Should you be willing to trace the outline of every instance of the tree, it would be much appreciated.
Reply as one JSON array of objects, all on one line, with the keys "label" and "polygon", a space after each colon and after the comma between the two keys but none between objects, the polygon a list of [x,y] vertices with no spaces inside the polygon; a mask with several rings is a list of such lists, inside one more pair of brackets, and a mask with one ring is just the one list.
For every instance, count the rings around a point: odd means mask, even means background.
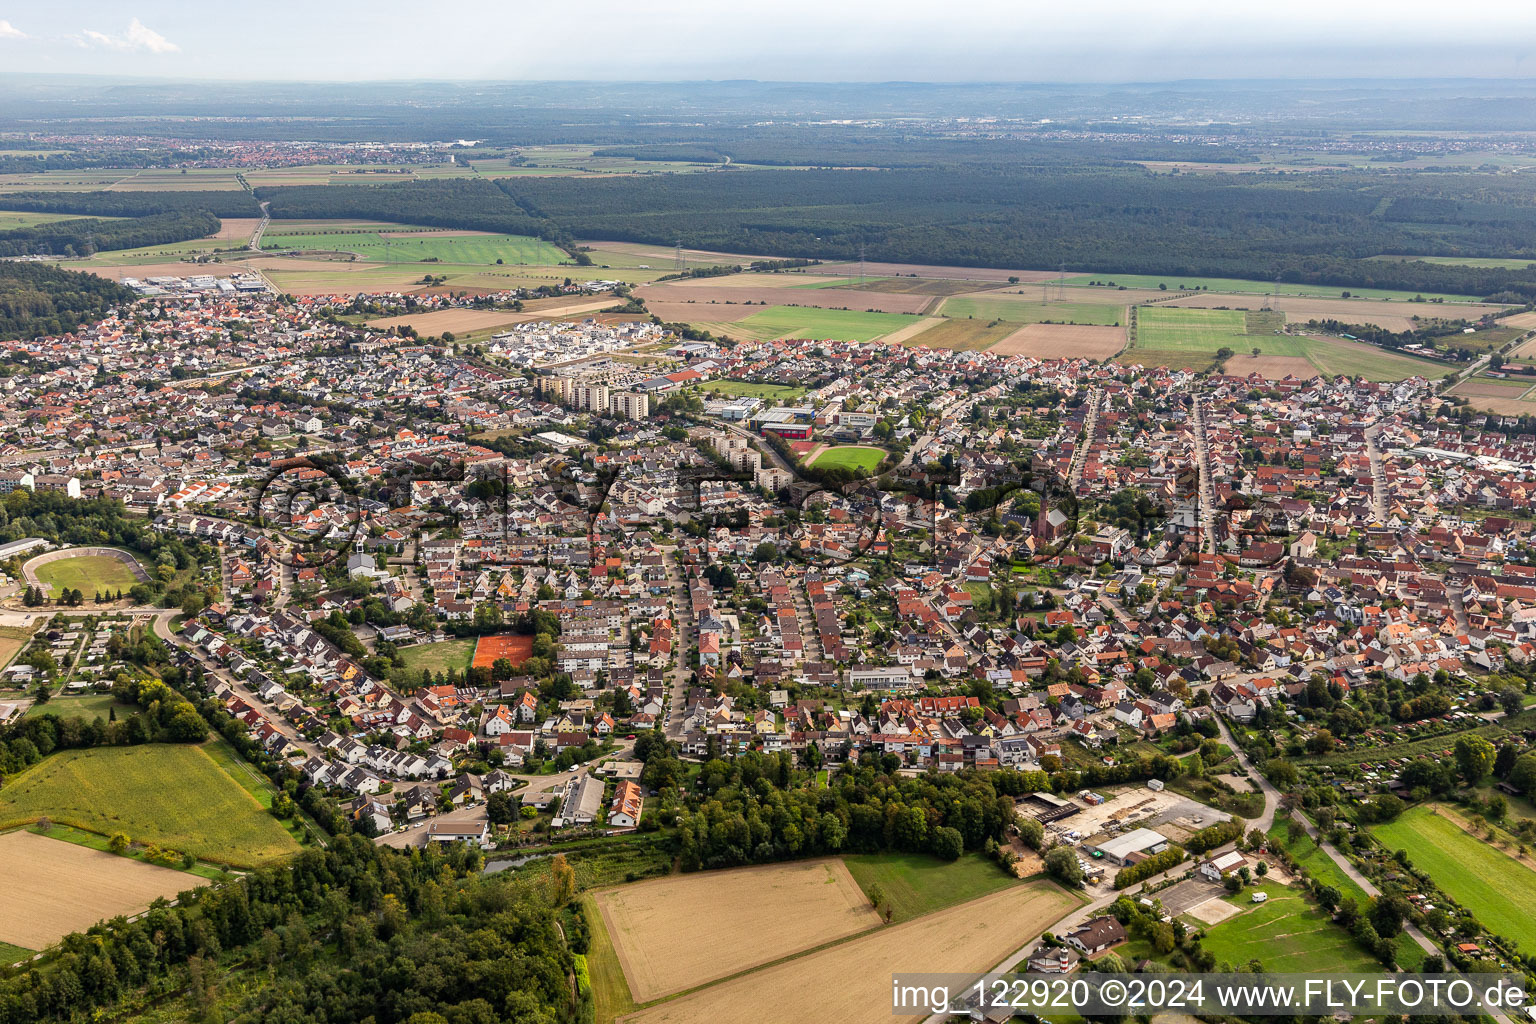
[{"label": "tree", "polygon": [[551,899],[555,906],[562,907],[570,903],[576,893],[576,881],[574,869],[567,860],[564,854],[556,854],[551,863],[551,878],[552,882]]},{"label": "tree", "polygon": [[1523,694],[1519,691],[1512,688],[1505,688],[1498,694],[1498,702],[1506,715],[1513,715],[1519,712],[1524,706]]},{"label": "tree", "polygon": [[960,832],[955,828],[944,826],[933,830],[931,841],[932,852],[942,860],[952,861],[957,860],[964,851],[964,840]]},{"label": "tree", "polygon": [[1479,736],[1467,735],[1458,739],[1454,745],[1453,752],[1461,775],[1469,785],[1477,785],[1487,776],[1492,769],[1496,755],[1495,749],[1491,743]]},{"label": "tree", "polygon": [[866,894],[872,908],[878,909],[884,901],[885,895],[881,886],[877,883],[872,883],[869,888]]},{"label": "tree", "polygon": [[1076,853],[1072,848],[1065,846],[1057,846],[1048,851],[1044,858],[1044,866],[1050,875],[1070,887],[1076,888],[1083,884],[1084,874]]},{"label": "tree", "polygon": [[1517,758],[1510,773],[1509,781],[1524,794],[1529,796],[1536,792],[1536,753],[1526,753]]},{"label": "tree", "polygon": [[109,841],[109,848],[112,853],[120,855],[124,854],[128,850],[130,843],[130,839],[123,833],[119,832],[113,834]]},{"label": "tree", "polygon": [[1043,824],[1035,818],[1020,815],[1016,817],[1016,826],[1022,842],[1031,849],[1039,850],[1043,844],[1045,833]]},{"label": "tree", "polygon": [[1384,894],[1377,899],[1369,914],[1371,923],[1378,935],[1390,938],[1397,935],[1402,929],[1402,923],[1407,914],[1407,903],[1401,897]]}]

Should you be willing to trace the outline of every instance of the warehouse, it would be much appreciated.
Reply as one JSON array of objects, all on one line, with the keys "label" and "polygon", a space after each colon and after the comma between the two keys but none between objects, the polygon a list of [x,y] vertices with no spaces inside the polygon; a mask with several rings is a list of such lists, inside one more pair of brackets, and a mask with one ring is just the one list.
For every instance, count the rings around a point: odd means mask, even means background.
[{"label": "warehouse", "polygon": [[1101,844],[1098,848],[1105,857],[1122,866],[1162,852],[1168,845],[1167,838],[1153,829],[1139,828]]}]

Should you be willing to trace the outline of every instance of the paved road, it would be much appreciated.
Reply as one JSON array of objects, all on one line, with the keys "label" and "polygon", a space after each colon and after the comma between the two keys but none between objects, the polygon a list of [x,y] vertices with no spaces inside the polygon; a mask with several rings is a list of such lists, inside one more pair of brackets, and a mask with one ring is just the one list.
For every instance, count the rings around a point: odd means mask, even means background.
[{"label": "paved road", "polygon": [[1204,553],[1214,552],[1214,494],[1209,463],[1209,452],[1203,415],[1202,403],[1197,396],[1193,405],[1193,425],[1198,476],[1198,510],[1202,541],[1200,550]]},{"label": "paved road", "polygon": [[1088,451],[1094,443],[1097,423],[1098,409],[1101,399],[1100,391],[1096,386],[1090,388],[1087,399],[1088,410],[1085,421],[1081,443],[1075,448],[1068,474],[1068,486],[1074,493],[1081,482]]},{"label": "paved road", "polygon": [[1372,480],[1372,514],[1380,524],[1386,525],[1387,520],[1387,497],[1384,462],[1377,440],[1381,432],[1381,427],[1378,421],[1366,427],[1364,431]]},{"label": "paved road", "polygon": [[676,632],[674,637],[673,664],[668,673],[669,695],[664,713],[665,733],[669,739],[678,740],[683,734],[684,709],[691,671],[688,661],[690,652],[696,640],[688,588],[677,559],[675,547],[663,547],[663,552],[670,588]]}]

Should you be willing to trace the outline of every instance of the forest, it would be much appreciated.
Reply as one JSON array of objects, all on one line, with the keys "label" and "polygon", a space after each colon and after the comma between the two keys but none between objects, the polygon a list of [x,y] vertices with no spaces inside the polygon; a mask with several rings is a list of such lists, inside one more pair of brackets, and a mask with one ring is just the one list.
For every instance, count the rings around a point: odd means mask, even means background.
[{"label": "forest", "polygon": [[75,330],[83,323],[98,320],[113,306],[130,301],[134,294],[119,284],[93,275],[62,270],[41,264],[0,261],[0,340],[55,335]]},{"label": "forest", "polygon": [[126,249],[165,244],[205,237],[219,231],[220,218],[202,209],[123,219],[106,220],[91,218],[54,222],[0,232],[0,257],[39,254],[66,256],[88,256],[98,251]]},{"label": "forest", "polygon": [[1346,288],[1385,288],[1536,299],[1536,276],[1528,269],[1478,268],[1373,259],[1382,254],[1534,256],[1536,217],[1522,182],[1472,174],[1158,175],[1133,167],[1090,162],[1080,166],[936,166],[891,170],[769,170],[595,178],[515,178],[500,183],[526,210],[557,222],[573,235],[765,254],[842,260],[864,254],[878,260],[1013,268],[1279,279]]},{"label": "forest", "polygon": [[232,190],[42,192],[18,192],[6,194],[3,201],[4,209],[99,217],[145,217],[157,214],[207,212],[219,217],[260,217],[259,205],[248,192]]},{"label": "forest", "polygon": [[491,182],[469,179],[452,179],[375,185],[339,185],[262,187],[255,190],[258,199],[270,202],[269,212],[274,219],[326,219],[379,220],[428,226],[537,236],[571,251],[575,244],[562,227],[539,215]]},{"label": "forest", "polygon": [[336,836],[325,849],[305,849],[293,862],[181,894],[176,906],[160,903],[134,922],[119,920],[64,939],[57,953],[43,961],[0,972],[0,1024],[129,1017],[153,1010],[159,1019],[277,1024],[310,1021],[373,1021],[377,1024],[493,1024],[500,1021],[552,1024],[573,1019],[568,978],[574,961],[557,928],[555,907],[528,883],[499,875],[480,877],[480,851],[464,847],[396,852],[358,836]]}]

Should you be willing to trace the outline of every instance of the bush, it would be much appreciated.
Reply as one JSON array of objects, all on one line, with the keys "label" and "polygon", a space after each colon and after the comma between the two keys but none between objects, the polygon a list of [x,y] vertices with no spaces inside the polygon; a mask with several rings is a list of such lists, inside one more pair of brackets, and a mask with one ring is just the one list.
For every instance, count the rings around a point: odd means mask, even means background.
[{"label": "bush", "polygon": [[1174,867],[1184,859],[1186,851],[1180,846],[1170,845],[1166,850],[1149,858],[1119,871],[1115,878],[1115,889],[1122,889]]}]

